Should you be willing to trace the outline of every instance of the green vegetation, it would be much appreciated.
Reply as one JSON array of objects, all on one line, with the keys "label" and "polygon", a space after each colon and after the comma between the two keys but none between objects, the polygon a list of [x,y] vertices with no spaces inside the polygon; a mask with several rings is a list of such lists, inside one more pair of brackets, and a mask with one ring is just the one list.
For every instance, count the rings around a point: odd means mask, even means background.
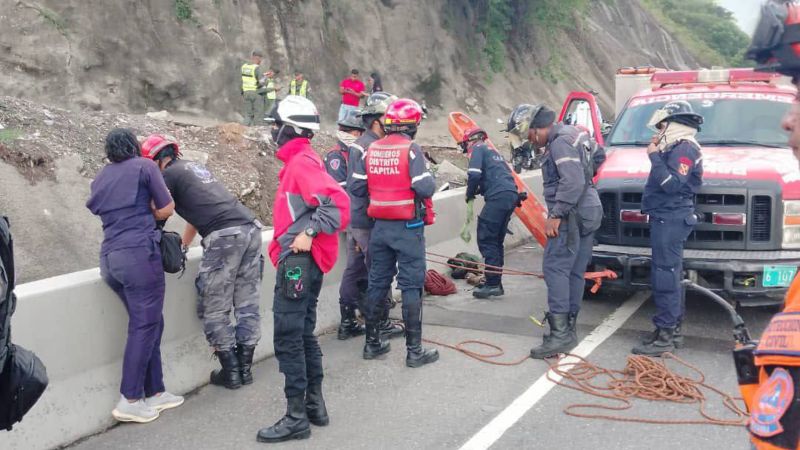
[{"label": "green vegetation", "polygon": [[490,69],[495,72],[503,72],[506,54],[506,41],[512,26],[511,15],[513,11],[512,4],[513,0],[489,0],[486,9],[486,18],[481,29],[485,39],[485,44],[483,51],[487,58]]},{"label": "green vegetation", "polygon": [[704,64],[709,65],[732,66],[744,66],[751,65],[744,58],[744,53],[749,43],[749,38],[737,25],[731,12],[717,4],[712,0],[641,0],[642,5],[648,9],[670,33]]},{"label": "green vegetation", "polygon": [[18,129],[14,128],[4,129],[0,130],[0,144],[7,144],[17,139],[23,135],[22,131]]},{"label": "green vegetation", "polygon": [[59,31],[62,35],[66,36],[67,34],[66,30],[67,26],[66,21],[59,14],[52,10],[48,8],[44,7],[37,7],[38,11],[41,16],[46,22],[50,24]]},{"label": "green vegetation", "polygon": [[179,21],[183,22],[190,21],[190,22],[194,20],[193,15],[193,0],[174,0],[174,7],[176,16]]}]

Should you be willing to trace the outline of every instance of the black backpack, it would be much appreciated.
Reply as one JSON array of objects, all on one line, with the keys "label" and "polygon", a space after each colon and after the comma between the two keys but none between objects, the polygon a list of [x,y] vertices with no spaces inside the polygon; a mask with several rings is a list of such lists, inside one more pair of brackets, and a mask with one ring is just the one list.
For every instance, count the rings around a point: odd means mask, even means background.
[{"label": "black backpack", "polygon": [[44,365],[36,355],[20,346],[12,344],[10,329],[11,317],[15,310],[16,298],[13,293],[15,282],[15,275],[13,261],[13,246],[7,218],[0,216],[0,429],[11,430],[14,424],[21,421],[23,417],[39,399],[49,382]]}]

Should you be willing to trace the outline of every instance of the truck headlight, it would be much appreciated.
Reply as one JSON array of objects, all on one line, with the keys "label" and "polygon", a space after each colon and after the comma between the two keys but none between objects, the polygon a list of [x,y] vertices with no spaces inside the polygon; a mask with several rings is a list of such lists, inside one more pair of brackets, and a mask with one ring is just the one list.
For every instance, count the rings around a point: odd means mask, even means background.
[{"label": "truck headlight", "polygon": [[788,200],[783,202],[784,209],[783,224],[783,231],[782,248],[800,248],[800,201],[794,200]]}]

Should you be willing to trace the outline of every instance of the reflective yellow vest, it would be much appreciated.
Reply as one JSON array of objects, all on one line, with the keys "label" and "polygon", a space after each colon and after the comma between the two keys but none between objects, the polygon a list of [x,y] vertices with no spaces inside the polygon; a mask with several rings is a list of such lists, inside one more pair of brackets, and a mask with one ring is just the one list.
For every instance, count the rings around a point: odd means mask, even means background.
[{"label": "reflective yellow vest", "polygon": [[274,79],[270,78],[268,78],[266,84],[266,98],[270,100],[274,100],[277,98]]},{"label": "reflective yellow vest", "polygon": [[251,91],[256,91],[258,87],[258,80],[256,77],[256,71],[259,65],[248,63],[244,63],[241,68],[242,84],[242,91],[246,92]]},{"label": "reflective yellow vest", "polygon": [[289,95],[298,95],[303,97],[307,97],[308,81],[303,79],[298,92],[297,86],[297,82],[294,78],[290,84]]}]

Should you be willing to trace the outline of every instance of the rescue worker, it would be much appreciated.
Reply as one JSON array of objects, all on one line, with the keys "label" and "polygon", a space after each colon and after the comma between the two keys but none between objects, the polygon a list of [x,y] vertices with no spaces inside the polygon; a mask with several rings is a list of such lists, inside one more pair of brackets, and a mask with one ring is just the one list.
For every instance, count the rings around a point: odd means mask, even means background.
[{"label": "rescue worker", "polygon": [[260,81],[263,75],[260,66],[263,56],[260,51],[254,50],[251,55],[250,61],[241,65],[241,78],[242,82],[241,91],[244,103],[243,115],[245,125],[252,126],[260,123],[264,115],[263,106],[264,105],[263,98],[258,92],[261,85]]},{"label": "rescue worker", "polygon": [[599,228],[603,213],[598,194],[592,182],[593,167],[589,150],[592,146],[589,134],[571,125],[555,124],[555,112],[545,106],[522,104],[514,108],[508,123],[507,129],[513,148],[522,147],[524,139],[529,141],[534,149],[544,149],[542,156],[543,192],[548,210],[545,232],[548,238],[544,253],[542,266],[548,291],[548,310],[545,319],[549,324],[550,333],[544,336],[542,345],[531,349],[531,358],[541,359],[568,352],[577,345],[576,325],[585,286],[584,274],[591,257],[594,232]]},{"label": "rescue worker", "polygon": [[269,115],[277,99],[277,91],[281,88],[276,84],[275,75],[275,71],[269,68],[262,79],[262,83],[264,92],[264,106],[263,111],[265,115]]},{"label": "rescue worker", "polygon": [[346,189],[347,183],[349,156],[349,148],[364,132],[363,121],[359,118],[356,110],[351,110],[342,119],[338,121],[338,129],[336,134],[337,142],[336,146],[325,154],[325,167],[329,175],[341,186]]},{"label": "rescue worker", "polygon": [[[752,396],[744,395],[751,416],[748,424],[752,445],[758,450],[800,450],[800,366],[800,276],[795,278],[786,295],[783,311],[772,318],[754,352],[754,363],[758,371],[758,387]],[[800,90],[800,40],[796,32],[800,25],[800,6],[794,2],[779,2],[771,1],[762,7],[760,22],[756,28],[747,56],[758,63],[756,70],[774,71],[792,78],[792,83]],[[800,101],[796,99],[780,125],[789,133],[789,145],[796,157],[800,162]]]},{"label": "rescue worker", "polygon": [[388,352],[391,346],[381,338],[378,327],[381,309],[390,291],[393,278],[397,275],[397,284],[402,294],[402,312],[405,330],[407,352],[406,366],[414,368],[437,361],[439,357],[438,350],[422,348],[422,295],[426,271],[424,225],[433,223],[433,207],[431,199],[435,191],[435,182],[427,167],[422,150],[413,140],[422,119],[422,109],[415,101],[408,99],[397,99],[388,106],[383,119],[386,136],[372,143],[360,160],[354,161],[352,180],[352,194],[361,197],[369,196],[367,215],[376,221],[369,241],[370,265],[366,311],[366,340],[363,352],[363,359],[375,359]]},{"label": "rescue worker", "polygon": [[288,94],[302,97],[309,98],[310,90],[308,80],[304,79],[304,75],[300,70],[294,72],[294,78],[291,80]]},{"label": "rescue worker", "polygon": [[[520,200],[518,191],[509,166],[503,157],[496,150],[486,144],[487,133],[481,129],[473,129],[466,132],[461,144],[463,152],[468,154],[469,162],[466,201],[470,202],[479,194],[485,198],[485,204],[478,218],[477,229],[477,244],[486,264],[502,268],[504,264],[504,242],[510,220]],[[485,283],[473,290],[473,296],[482,299],[504,295],[502,283],[502,275],[487,269],[485,273]]]},{"label": "rescue worker", "polygon": [[[349,148],[349,159],[347,175],[347,185],[351,200],[351,221],[348,233],[347,248],[347,263],[340,286],[340,307],[342,318],[338,334],[338,339],[346,339],[364,334],[364,328],[357,322],[355,312],[357,307],[364,315],[365,309],[370,262],[369,242],[374,220],[367,215],[369,199],[368,195],[362,196],[355,195],[352,190],[354,173],[353,168],[362,163],[365,152],[373,142],[386,136],[381,120],[387,108],[398,97],[382,92],[368,96],[365,107],[358,113],[365,131]],[[393,304],[390,292],[387,292],[386,300],[380,307],[378,331],[382,338],[388,339],[404,335],[404,329],[388,317]]]},{"label": "rescue worker", "polygon": [[656,330],[645,338],[642,343],[632,349],[632,353],[650,356],[659,356],[682,345],[680,327],[684,312],[685,294],[681,284],[683,277],[683,246],[697,221],[695,213],[695,196],[702,184],[703,170],[701,149],[694,137],[700,129],[704,119],[695,112],[687,101],[679,100],[667,103],[655,113],[650,123],[659,131],[652,139],[647,151],[651,164],[651,170],[644,189],[642,200],[642,213],[649,215],[651,250],[652,248],[651,271],[652,295],[657,311],[653,319]]},{"label": "rescue worker", "polygon": [[[175,202],[175,210],[187,223],[182,236],[182,245],[187,249],[198,233],[202,236],[203,254],[195,284],[198,292],[197,313],[202,321],[205,335],[222,367],[210,374],[210,383],[234,390],[253,381],[251,369],[255,348],[261,336],[260,317],[260,290],[263,268],[261,225],[254,213],[237,200],[207,168],[198,163],[181,159],[179,144],[160,135],[151,135],[142,143],[142,155],[156,162],[161,170],[164,180]],[[236,319],[235,326],[231,320],[231,310]]]},{"label": "rescue worker", "polygon": [[268,249],[271,261],[278,268],[273,305],[275,354],[285,379],[284,393],[287,399],[287,413],[273,426],[259,430],[257,437],[259,442],[280,442],[293,439],[304,439],[310,436],[309,422],[318,426],[326,426],[329,420],[321,388],[323,377],[322,354],[317,338],[314,334],[318,296],[323,282],[323,274],[332,270],[338,255],[338,233],[348,225],[350,205],[346,192],[327,174],[323,163],[311,146],[310,141],[319,129],[319,114],[311,100],[297,96],[288,96],[279,103],[273,114],[272,138],[278,145],[277,158],[285,164],[279,174],[279,184],[273,207],[274,235]]}]

